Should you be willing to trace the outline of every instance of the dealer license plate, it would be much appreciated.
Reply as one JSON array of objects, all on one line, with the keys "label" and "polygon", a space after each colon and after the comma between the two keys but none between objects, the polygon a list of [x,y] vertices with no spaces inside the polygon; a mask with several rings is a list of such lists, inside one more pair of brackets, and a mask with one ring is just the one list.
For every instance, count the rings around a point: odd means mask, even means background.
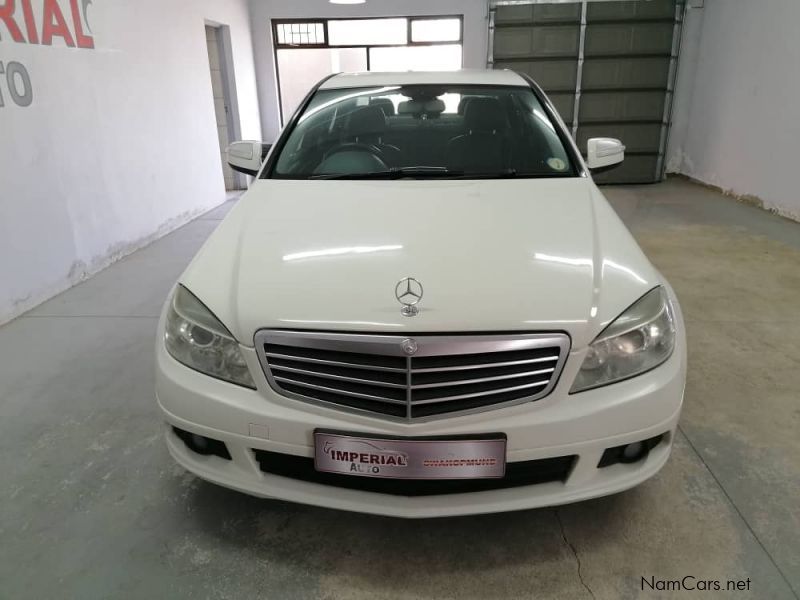
[{"label": "dealer license plate", "polygon": [[315,434],[315,467],[317,471],[379,478],[410,479],[459,479],[502,478],[505,472],[506,438],[505,434],[490,434],[472,437],[452,438],[398,438],[355,435],[316,429]]}]

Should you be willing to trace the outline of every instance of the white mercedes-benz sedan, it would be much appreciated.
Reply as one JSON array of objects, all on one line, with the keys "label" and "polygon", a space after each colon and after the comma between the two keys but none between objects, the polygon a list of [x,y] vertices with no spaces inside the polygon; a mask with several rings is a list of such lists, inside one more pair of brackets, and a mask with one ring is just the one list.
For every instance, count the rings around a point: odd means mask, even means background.
[{"label": "white mercedes-benz sedan", "polygon": [[158,327],[156,396],[164,418],[168,450],[179,464],[206,480],[253,495],[353,511],[405,517],[430,517],[515,510],[573,502],[629,489],[657,473],[669,458],[682,405],[686,367],[685,331],[678,302],[666,279],[652,266],[592,180],[591,172],[621,163],[625,146],[611,138],[590,139],[584,160],[549,100],[534,82],[511,71],[462,71],[445,73],[340,74],[326,79],[313,89],[272,147],[241,141],[228,148],[228,162],[256,179],[184,272],[167,301]]}]

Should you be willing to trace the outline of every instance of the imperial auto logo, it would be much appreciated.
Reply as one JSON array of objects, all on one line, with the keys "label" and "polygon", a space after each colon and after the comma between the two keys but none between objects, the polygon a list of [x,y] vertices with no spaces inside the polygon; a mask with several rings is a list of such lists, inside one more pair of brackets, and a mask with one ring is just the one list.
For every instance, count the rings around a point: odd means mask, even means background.
[{"label": "imperial auto logo", "polygon": [[479,478],[484,477],[502,477],[505,472],[506,437],[496,433],[491,439],[444,439],[394,438],[387,439],[358,437],[333,432],[315,431],[314,466],[316,471],[366,477],[391,478],[411,480]]},{"label": "imperial auto logo", "polygon": [[[0,5],[0,22],[15,43],[51,46],[55,37],[60,37],[67,47],[94,49],[94,38],[86,34],[84,27],[91,32],[87,18],[87,10],[94,0],[63,0],[61,5],[58,0],[43,0],[41,16],[38,24],[32,5],[32,0],[21,0],[18,5],[17,0],[5,0],[4,4]],[[71,27],[66,15],[71,18]],[[1,32],[0,40],[4,39]]]},{"label": "imperial auto logo", "polygon": [[[32,0],[4,0],[0,5],[0,47],[10,40],[17,44],[52,46],[57,38],[61,40],[56,46],[63,44],[66,48],[95,49],[95,44],[88,18],[87,11],[93,0],[40,0],[36,2]],[[15,105],[20,108],[26,108],[32,105],[34,100],[34,86],[28,68],[19,60],[0,61],[0,109]],[[10,103],[4,99],[10,98]]]},{"label": "imperial auto logo", "polygon": [[402,452],[385,449],[375,444],[365,441],[349,442],[349,446],[357,445],[362,447],[363,451],[359,452],[351,449],[337,449],[335,441],[327,440],[324,445],[323,451],[332,461],[343,463],[349,463],[349,470],[354,473],[371,474],[380,474],[382,466],[400,467],[404,468],[408,466],[408,455]]}]

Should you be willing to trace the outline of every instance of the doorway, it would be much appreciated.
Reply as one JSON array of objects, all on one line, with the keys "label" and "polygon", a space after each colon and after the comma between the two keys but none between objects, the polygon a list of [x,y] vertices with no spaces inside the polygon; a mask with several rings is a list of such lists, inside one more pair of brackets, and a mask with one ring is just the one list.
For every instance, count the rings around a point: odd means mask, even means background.
[{"label": "doorway", "polygon": [[405,17],[293,20],[273,20],[273,39],[278,80],[281,121],[282,125],[289,119],[310,89],[325,76],[339,72],[378,71],[428,71],[461,69],[463,62],[463,16],[427,16],[423,17]]},{"label": "doorway", "polygon": [[238,121],[235,117],[236,107],[234,100],[235,96],[235,88],[232,78],[231,62],[227,60],[228,55],[227,50],[230,46],[228,38],[229,32],[227,27],[222,26],[206,25],[205,29],[209,62],[220,155],[220,161],[224,179],[226,191],[246,189],[246,182],[242,176],[231,169],[225,158],[225,151],[228,145],[239,138]]}]

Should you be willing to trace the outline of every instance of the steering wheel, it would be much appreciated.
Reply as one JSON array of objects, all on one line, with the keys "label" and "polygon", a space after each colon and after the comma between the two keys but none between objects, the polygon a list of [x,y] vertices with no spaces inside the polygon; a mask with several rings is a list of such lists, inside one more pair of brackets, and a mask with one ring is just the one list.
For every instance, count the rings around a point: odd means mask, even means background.
[{"label": "steering wheel", "polygon": [[315,173],[334,174],[339,173],[343,174],[352,173],[368,173],[390,170],[381,151],[373,145],[362,143],[344,143],[328,151],[315,169]]},{"label": "steering wheel", "polygon": [[338,145],[324,154],[323,160],[326,160],[336,154],[344,152],[359,152],[368,153],[382,162],[386,166],[382,151],[376,146],[371,144],[355,142],[349,142]]}]

